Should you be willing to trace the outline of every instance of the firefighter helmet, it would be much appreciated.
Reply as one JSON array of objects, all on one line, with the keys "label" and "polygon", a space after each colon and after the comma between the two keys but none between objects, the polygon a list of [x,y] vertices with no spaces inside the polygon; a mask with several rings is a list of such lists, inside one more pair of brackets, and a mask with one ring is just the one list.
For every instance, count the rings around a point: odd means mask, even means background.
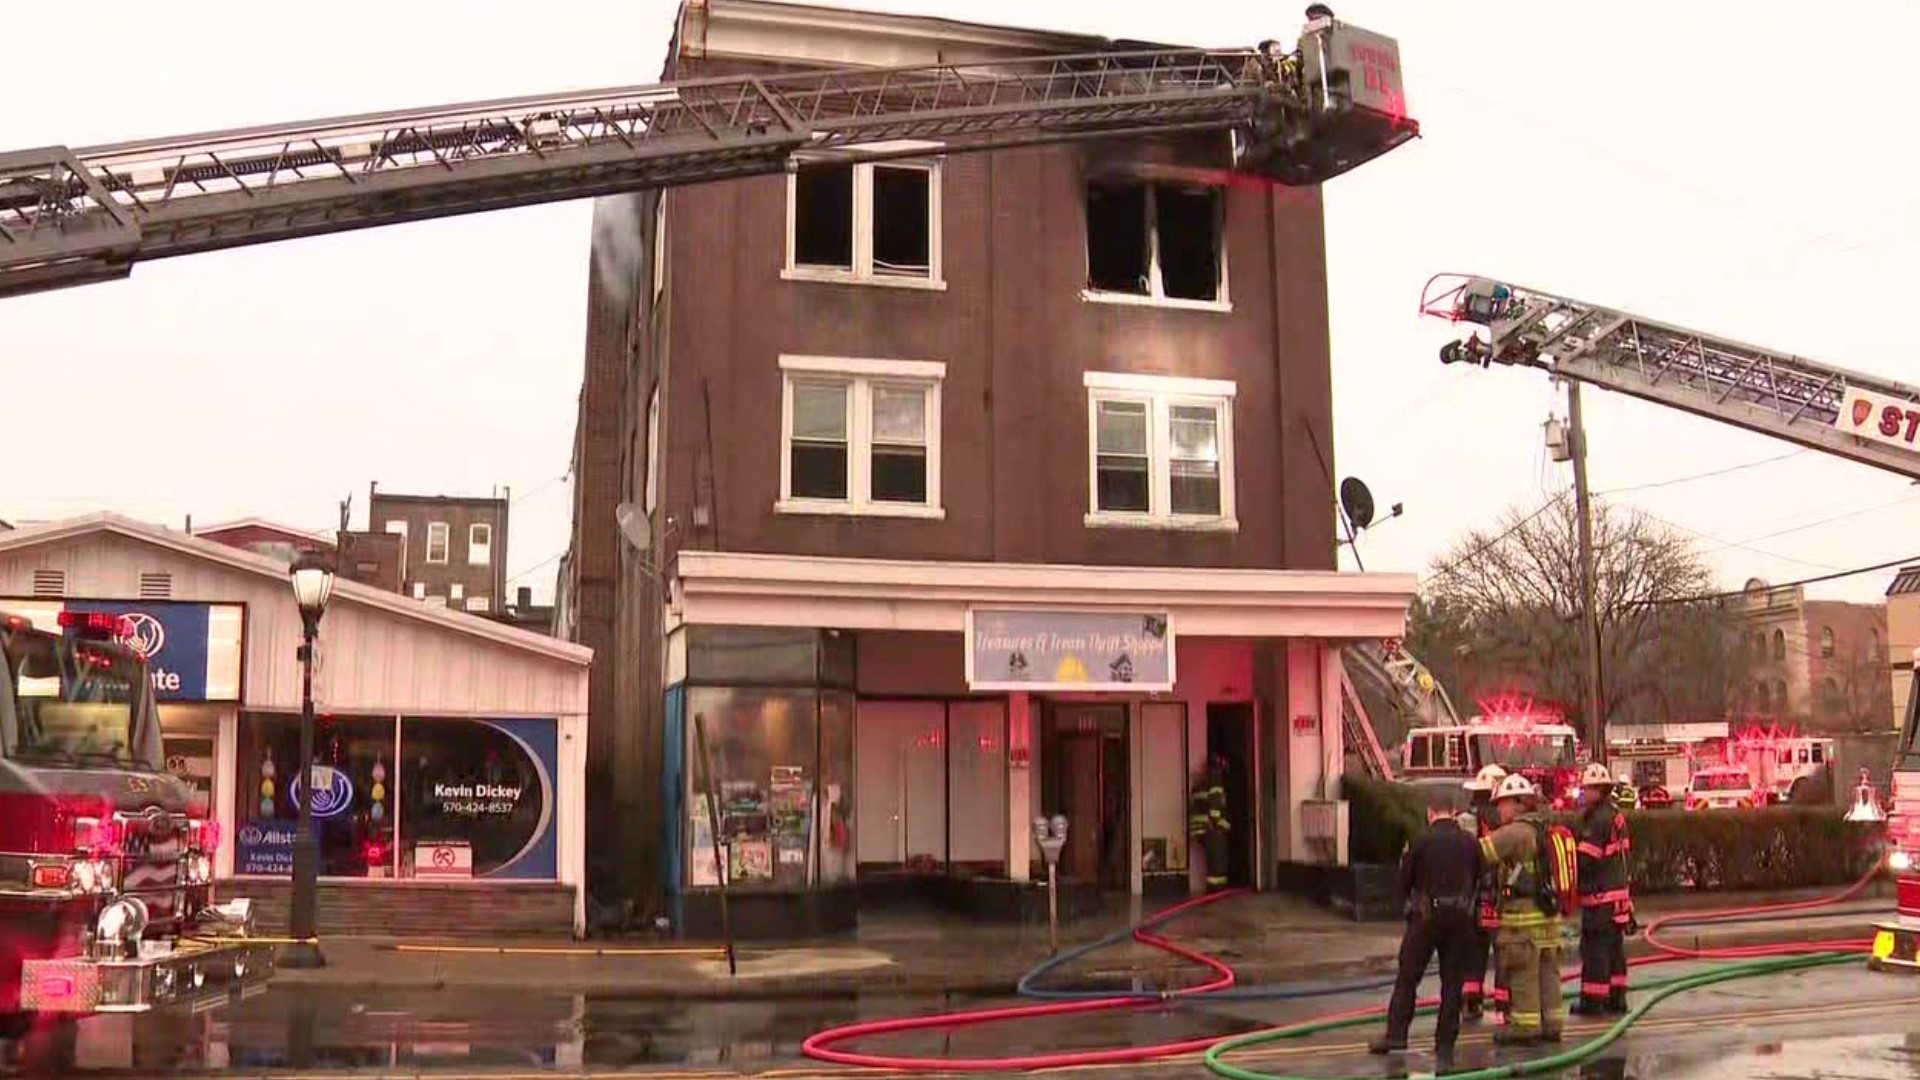
[{"label": "firefighter helmet", "polygon": [[1493,796],[1495,801],[1516,798],[1531,798],[1539,796],[1538,790],[1524,775],[1514,774],[1506,777],[1501,781]]},{"label": "firefighter helmet", "polygon": [[1584,771],[1581,782],[1581,787],[1612,787],[1615,783],[1614,778],[1604,764],[1596,762],[1588,765]]},{"label": "firefighter helmet", "polygon": [[1506,771],[1497,764],[1489,764],[1481,769],[1477,775],[1465,782],[1464,787],[1467,791],[1484,792],[1492,792],[1507,776]]}]

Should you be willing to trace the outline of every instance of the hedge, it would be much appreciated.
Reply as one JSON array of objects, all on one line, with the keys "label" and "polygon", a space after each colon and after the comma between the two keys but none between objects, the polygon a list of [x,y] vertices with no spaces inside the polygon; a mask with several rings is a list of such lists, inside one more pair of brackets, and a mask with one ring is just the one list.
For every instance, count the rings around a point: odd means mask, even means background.
[{"label": "hedge", "polygon": [[[1630,812],[1627,817],[1634,846],[1628,870],[1633,889],[1648,894],[1691,890],[1760,890],[1834,886],[1852,883],[1871,869],[1881,855],[1881,831],[1877,826],[1844,821],[1843,810],[1831,807],[1777,806],[1748,811],[1691,812],[1675,809]],[[1348,776],[1343,781],[1343,794],[1350,804],[1350,859],[1357,864],[1394,864],[1410,840],[1426,828],[1425,811],[1430,801],[1459,805],[1452,792]]]}]

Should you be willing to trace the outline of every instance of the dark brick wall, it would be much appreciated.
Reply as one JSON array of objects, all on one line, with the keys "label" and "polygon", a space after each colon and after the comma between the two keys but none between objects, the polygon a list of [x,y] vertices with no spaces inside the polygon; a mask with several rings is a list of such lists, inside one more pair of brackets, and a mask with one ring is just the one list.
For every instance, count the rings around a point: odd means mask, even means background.
[{"label": "dark brick wall", "polygon": [[[516,937],[571,938],[574,893],[572,887],[551,883],[495,883],[482,886],[431,883],[347,884],[322,882],[319,888],[319,935],[480,939]],[[291,886],[288,882],[223,881],[217,885],[217,901],[243,897],[254,899],[256,928],[262,935],[279,936],[287,933]]]}]

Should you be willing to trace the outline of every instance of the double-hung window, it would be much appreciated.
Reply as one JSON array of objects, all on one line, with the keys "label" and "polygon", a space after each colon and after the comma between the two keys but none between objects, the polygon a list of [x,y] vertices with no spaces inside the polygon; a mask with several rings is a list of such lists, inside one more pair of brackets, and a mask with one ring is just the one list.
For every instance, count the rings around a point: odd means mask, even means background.
[{"label": "double-hung window", "polygon": [[940,496],[940,391],[945,364],[916,361],[783,356],[780,361],[783,383],[781,489],[778,510],[797,513],[835,513],[942,518]]},{"label": "double-hung window", "polygon": [[1142,304],[1219,311],[1229,310],[1224,232],[1225,202],[1221,188],[1131,179],[1095,179],[1086,187],[1087,285],[1082,298],[1093,301]]},{"label": "double-hung window", "polygon": [[[889,285],[944,289],[941,252],[941,166],[937,158],[876,162],[840,160],[803,160],[789,175],[787,258],[783,278],[797,280]],[[938,143],[880,143],[867,148],[875,151],[938,149]]]},{"label": "double-hung window", "polygon": [[1237,527],[1234,505],[1232,406],[1236,390],[1232,382],[1089,371],[1084,379],[1089,395],[1089,525],[1232,529]]}]

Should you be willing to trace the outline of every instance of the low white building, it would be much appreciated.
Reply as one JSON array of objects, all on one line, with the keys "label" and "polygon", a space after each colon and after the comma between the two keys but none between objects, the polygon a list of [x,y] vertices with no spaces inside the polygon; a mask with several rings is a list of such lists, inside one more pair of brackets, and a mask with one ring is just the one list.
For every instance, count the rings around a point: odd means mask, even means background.
[{"label": "low white building", "polygon": [[[340,579],[321,625],[315,674],[316,771],[329,785],[313,798],[321,851],[321,934],[557,933],[584,931],[585,714],[591,649]],[[169,768],[201,787],[223,829],[217,867],[222,895],[257,895],[268,926],[283,916],[291,864],[302,674],[296,653],[302,628],[284,562],[113,514],[98,514],[0,533],[0,609],[53,627],[61,610],[105,611],[132,617],[152,668]]]}]

